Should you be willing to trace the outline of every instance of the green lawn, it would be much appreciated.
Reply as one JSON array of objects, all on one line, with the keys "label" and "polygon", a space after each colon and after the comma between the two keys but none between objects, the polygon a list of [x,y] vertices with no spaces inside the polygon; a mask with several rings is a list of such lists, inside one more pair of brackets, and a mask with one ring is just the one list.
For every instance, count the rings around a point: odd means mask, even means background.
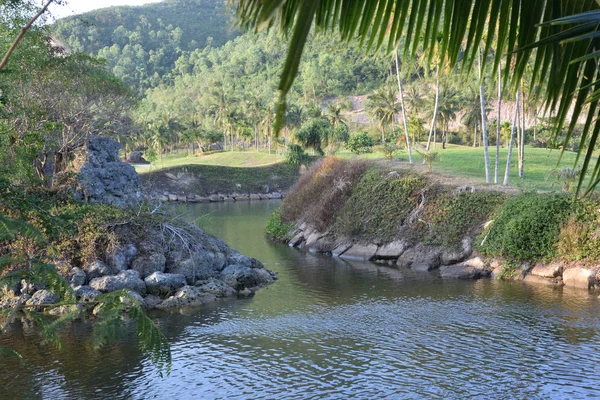
[{"label": "green lawn", "polygon": [[179,154],[172,154],[164,156],[162,161],[158,161],[151,165],[135,165],[136,170],[141,173],[179,166],[188,165],[213,165],[235,167],[256,167],[272,165],[284,161],[285,157],[273,154],[263,153],[257,153],[253,151],[241,152],[219,152],[208,155],[200,156],[189,156],[185,153]]},{"label": "green lawn", "polygon": [[[556,168],[558,159],[561,154],[559,150],[553,150],[525,147],[524,179],[519,178],[517,172],[517,153],[513,149],[509,185],[525,190],[535,189],[540,190],[561,190],[561,184],[552,176],[551,171]],[[483,149],[464,146],[448,145],[444,151],[439,145],[436,150],[440,153],[440,159],[433,164],[433,172],[441,175],[464,178],[479,184],[485,184],[485,177]],[[565,152],[559,168],[573,167],[576,153],[572,152]],[[499,181],[503,182],[507,153],[507,149],[501,149]],[[373,159],[383,159],[383,152],[374,152],[369,154],[361,155],[360,158]],[[492,172],[492,181],[494,176],[495,154],[495,147],[490,147],[490,157]],[[408,157],[406,151],[395,154],[394,161],[407,161]],[[417,164],[417,168],[421,168],[422,157],[414,151],[413,156]],[[349,152],[338,152],[338,156],[348,158],[357,156]]]}]

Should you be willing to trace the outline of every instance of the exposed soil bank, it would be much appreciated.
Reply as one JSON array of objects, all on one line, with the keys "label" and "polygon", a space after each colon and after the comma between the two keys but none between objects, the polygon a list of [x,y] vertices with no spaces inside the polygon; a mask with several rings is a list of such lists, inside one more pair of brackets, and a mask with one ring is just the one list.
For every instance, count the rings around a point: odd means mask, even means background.
[{"label": "exposed soil bank", "polygon": [[364,162],[326,159],[311,168],[289,193],[278,212],[272,216],[266,232],[272,237],[294,246],[342,258],[368,260],[423,271],[438,270],[443,278],[473,279],[492,277],[555,285],[563,285],[587,289],[600,288],[600,202],[596,199],[574,204],[566,194],[512,194],[437,183],[426,176],[409,171],[391,171],[384,166]]}]

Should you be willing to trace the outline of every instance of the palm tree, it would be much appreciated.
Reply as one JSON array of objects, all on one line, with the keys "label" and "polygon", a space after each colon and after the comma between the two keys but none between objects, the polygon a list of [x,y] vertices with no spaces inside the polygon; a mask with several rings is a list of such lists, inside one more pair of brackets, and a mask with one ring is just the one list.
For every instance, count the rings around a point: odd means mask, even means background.
[{"label": "palm tree", "polygon": [[342,113],[342,107],[340,103],[336,102],[332,102],[327,105],[325,116],[333,128],[337,128],[339,125],[343,125],[347,126],[348,122],[346,118]]},{"label": "palm tree", "polygon": [[391,87],[385,87],[377,90],[368,96],[366,106],[369,114],[377,123],[382,135],[382,143],[385,143],[385,130],[391,125],[393,130],[396,115],[400,110],[400,105],[396,98],[396,93]]},{"label": "palm tree", "polygon": [[[494,42],[493,73],[499,68],[502,58],[505,58],[503,79],[506,88],[514,93],[526,72],[526,66],[532,57],[535,68],[530,74],[532,85],[545,88],[540,95],[544,100],[547,108],[555,113],[557,118],[556,131],[568,124],[566,141],[570,140],[580,117],[586,118],[584,133],[580,139],[582,144],[589,140],[589,146],[582,146],[575,163],[579,163],[579,155],[586,154],[577,191],[588,177],[585,173],[592,170],[590,166],[594,148],[600,135],[600,119],[596,118],[600,101],[600,71],[597,67],[600,45],[597,38],[600,31],[600,0],[556,0],[551,6],[545,1],[517,0],[481,0],[470,2],[451,0],[442,1],[408,0],[397,2],[390,0],[324,1],[250,0],[237,0],[237,15],[242,26],[249,28],[275,27],[291,35],[290,46],[279,85],[280,99],[275,127],[278,132],[282,124],[286,97],[292,86],[306,41],[314,23],[317,27],[316,32],[337,31],[343,40],[359,39],[368,48],[385,46],[389,53],[400,44],[400,38],[411,45],[404,48],[405,56],[414,58],[421,45],[428,53],[428,63],[433,64],[448,61],[451,68],[460,64],[471,66],[478,57],[481,43],[483,47],[483,69]],[[600,158],[591,176],[588,192],[594,189],[600,181]],[[441,37],[440,49],[434,60],[434,49],[437,37]],[[513,53],[517,45],[521,50]]]},{"label": "palm tree", "polygon": [[447,138],[447,134],[450,122],[456,119],[456,114],[460,109],[460,103],[459,94],[457,90],[450,86],[443,87],[443,89],[439,97],[438,113],[441,119],[442,127],[442,148],[445,149]]}]

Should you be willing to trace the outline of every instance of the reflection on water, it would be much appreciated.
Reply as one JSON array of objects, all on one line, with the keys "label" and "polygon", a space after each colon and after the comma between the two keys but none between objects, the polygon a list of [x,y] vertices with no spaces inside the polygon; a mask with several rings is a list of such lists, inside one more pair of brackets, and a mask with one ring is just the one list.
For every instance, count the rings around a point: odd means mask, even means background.
[{"label": "reflection on water", "polygon": [[133,333],[115,345],[97,352],[90,349],[88,324],[74,324],[64,335],[64,348],[60,353],[39,344],[39,338],[28,324],[15,325],[9,335],[0,339],[0,345],[10,344],[23,354],[27,362],[4,361],[0,376],[0,399],[9,398],[143,398],[174,399],[197,398],[291,398],[541,398],[579,398],[600,396],[597,378],[600,371],[600,306],[597,295],[543,286],[528,286],[518,282],[474,281],[443,281],[435,274],[422,274],[366,263],[342,261],[289,248],[266,240],[262,233],[268,214],[279,205],[275,200],[251,203],[223,203],[181,206],[179,211],[234,247],[263,261],[267,267],[278,272],[280,280],[251,299],[223,301],[200,310],[152,314],[173,345],[173,370],[167,378],[160,378],[147,358],[136,347]]}]

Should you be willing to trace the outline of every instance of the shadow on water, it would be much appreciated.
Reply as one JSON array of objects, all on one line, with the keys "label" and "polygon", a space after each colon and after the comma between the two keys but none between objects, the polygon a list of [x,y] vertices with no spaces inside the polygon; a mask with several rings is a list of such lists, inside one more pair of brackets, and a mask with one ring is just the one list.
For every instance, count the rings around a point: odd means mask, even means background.
[{"label": "shadow on water", "polygon": [[205,308],[173,313],[152,314],[173,345],[173,369],[169,376],[161,380],[147,358],[135,346],[135,337],[131,331],[119,343],[95,353],[87,340],[90,324],[76,323],[64,334],[64,348],[60,353],[39,344],[39,337],[27,324],[17,325],[0,343],[13,346],[27,358],[25,363],[5,362],[0,373],[1,382],[20,382],[0,386],[0,398],[309,398],[561,398],[600,397],[597,379],[600,368],[596,355],[600,350],[600,317],[598,296],[578,291],[489,280],[473,281],[444,281],[437,274],[421,273],[361,262],[349,262],[294,249],[266,240],[262,232],[269,214],[280,205],[275,200],[250,203],[219,203],[177,206],[180,213],[243,253],[256,257],[279,274],[279,280],[250,299],[221,301]]}]

